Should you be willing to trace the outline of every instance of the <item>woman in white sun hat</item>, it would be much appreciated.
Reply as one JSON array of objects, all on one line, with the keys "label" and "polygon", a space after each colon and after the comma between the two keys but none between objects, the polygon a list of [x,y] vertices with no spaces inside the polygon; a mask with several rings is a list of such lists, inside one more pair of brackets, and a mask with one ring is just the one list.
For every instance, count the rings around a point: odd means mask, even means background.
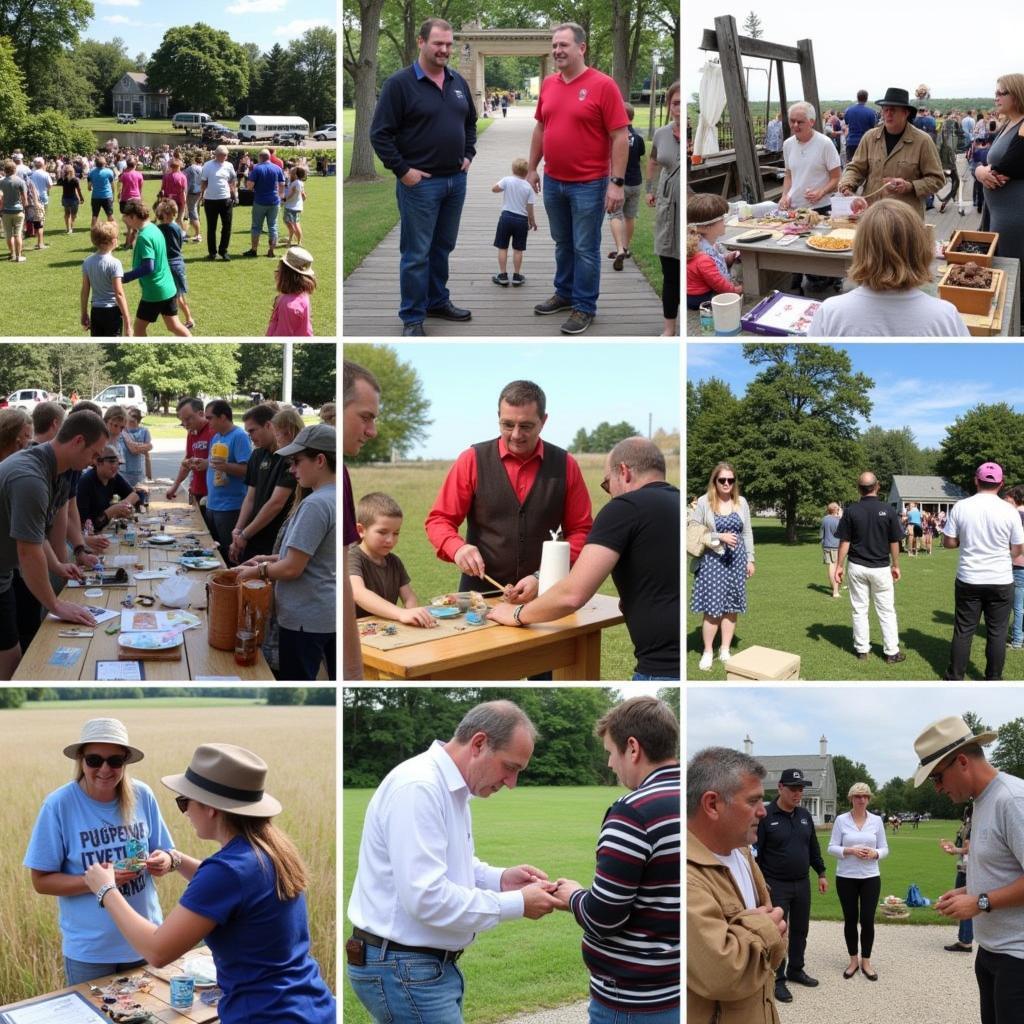
[{"label": "woman in white sun hat", "polygon": [[263,790],[268,766],[253,752],[230,744],[211,743],[198,746],[184,774],[163,777],[162,783],[177,794],[176,801],[200,838],[217,842],[221,849],[202,861],[170,849],[170,865],[189,881],[179,903],[159,927],[137,914],[114,886],[114,874],[110,864],[93,864],[86,873],[86,881],[121,933],[151,965],[165,966],[205,939],[214,957],[218,983],[224,994],[217,1007],[221,1024],[336,1024],[336,1004],[311,953],[305,890],[308,883],[306,867],[291,839],[270,821],[282,810],[279,802]]},{"label": "woman in white sun hat", "polygon": [[90,863],[123,861],[129,854],[128,843],[135,839],[143,845],[147,870],[109,872],[126,905],[154,928],[164,920],[151,875],[159,876],[170,857],[164,851],[174,844],[150,787],[128,776],[127,765],[141,761],[145,754],[129,742],[127,730],[118,719],[100,718],[85,722],[79,740],[64,747],[63,754],[76,762],[74,779],[47,796],[33,829],[23,865],[31,870],[33,888],[39,893],[57,897],[66,982],[68,986],[142,965],[142,961],[95,899],[83,876]]}]

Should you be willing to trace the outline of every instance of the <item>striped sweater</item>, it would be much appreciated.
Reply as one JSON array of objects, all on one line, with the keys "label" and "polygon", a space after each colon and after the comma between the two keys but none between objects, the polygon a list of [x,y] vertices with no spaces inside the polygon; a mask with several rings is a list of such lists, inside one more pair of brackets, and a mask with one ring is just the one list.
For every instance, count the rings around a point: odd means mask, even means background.
[{"label": "striped sweater", "polygon": [[606,814],[598,840],[595,878],[591,889],[574,892],[569,907],[584,931],[581,952],[591,975],[590,994],[595,1000],[613,1009],[628,1012],[650,1012],[667,1010],[680,1006],[680,856],[681,834],[680,809],[680,767],[677,763],[656,769],[634,790],[613,804]]}]

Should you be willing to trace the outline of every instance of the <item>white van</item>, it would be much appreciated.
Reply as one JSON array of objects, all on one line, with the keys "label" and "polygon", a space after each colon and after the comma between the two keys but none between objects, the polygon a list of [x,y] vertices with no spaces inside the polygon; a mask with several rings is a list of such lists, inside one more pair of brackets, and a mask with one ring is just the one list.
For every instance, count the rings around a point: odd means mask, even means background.
[{"label": "white van", "polygon": [[174,115],[171,120],[172,128],[178,129],[179,128],[187,130],[192,129],[200,129],[212,120],[211,116],[205,113],[197,112],[179,112]]},{"label": "white van", "polygon": [[132,384],[117,384],[107,387],[91,400],[105,412],[110,407],[116,405],[126,409],[132,406],[138,407],[143,416],[148,415],[148,408],[142,388],[138,385]]},{"label": "white van", "polygon": [[299,134],[303,139],[309,135],[309,122],[297,115],[279,116],[247,115],[240,118],[238,135],[241,141],[253,141],[261,139],[271,139],[274,135],[284,132],[293,132]]}]

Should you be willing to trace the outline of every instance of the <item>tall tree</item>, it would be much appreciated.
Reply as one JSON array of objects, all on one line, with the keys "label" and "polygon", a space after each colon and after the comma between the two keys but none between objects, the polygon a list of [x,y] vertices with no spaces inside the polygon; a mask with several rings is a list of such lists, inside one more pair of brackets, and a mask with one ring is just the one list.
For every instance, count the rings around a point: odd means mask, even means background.
[{"label": "tall tree", "polygon": [[370,129],[376,98],[376,74],[381,14],[385,0],[359,0],[358,53],[353,49],[353,35],[355,28],[344,14],[345,50],[343,66],[354,82],[355,122],[352,157],[347,180],[377,180],[373,150],[370,140]]},{"label": "tall tree", "polygon": [[824,346],[747,344],[742,350],[750,363],[766,367],[748,387],[743,403],[743,437],[736,459],[748,498],[780,506],[788,543],[796,543],[798,516],[809,518],[819,513],[822,502],[851,492],[851,471],[857,452],[856,416],[868,417],[872,405],[867,395],[874,382],[864,374],[853,372],[848,352]]},{"label": "tall tree", "polygon": [[240,117],[255,113],[265,113],[257,108],[256,101],[265,59],[258,44],[251,42],[241,44],[245,55],[248,68],[248,92],[242,97],[237,98],[234,109],[236,115]]},{"label": "tall tree", "polygon": [[105,372],[106,354],[101,343],[50,343],[45,346],[50,372],[51,389],[68,396],[72,391],[78,391],[82,397],[87,398],[99,392],[109,381],[109,375]]},{"label": "tall tree", "polygon": [[336,60],[337,38],[335,30],[323,25],[307,29],[299,39],[292,41],[288,48],[288,55],[291,66],[290,78],[292,98],[292,111],[297,103],[299,113],[310,122],[311,128],[337,119],[336,85]]},{"label": "tall tree", "polygon": [[280,399],[282,392],[283,364],[283,345],[274,343],[244,343],[240,346],[236,385],[239,391],[243,393],[260,392],[269,398]]},{"label": "tall tree", "polygon": [[991,731],[991,727],[984,723],[982,716],[968,710],[963,713],[962,717],[965,723],[971,730],[974,735],[978,735],[984,732]]},{"label": "tall tree", "polygon": [[126,42],[118,36],[109,42],[101,42],[87,38],[76,46],[73,52],[73,59],[75,64],[89,83],[96,100],[96,113],[108,114],[112,112],[112,90],[125,73],[135,70],[134,63],[128,54]]},{"label": "tall tree", "polygon": [[306,343],[296,345],[294,351],[293,380],[293,389],[294,397],[315,406],[319,406],[335,398],[337,394],[336,372],[337,362],[334,345]]},{"label": "tall tree", "polygon": [[51,374],[46,352],[46,346],[38,343],[11,343],[3,346],[3,358],[0,362],[0,393],[5,396],[17,388],[26,387],[37,387],[52,390]]},{"label": "tall tree", "polygon": [[936,471],[971,493],[974,489],[973,482],[976,469],[982,462],[995,461],[1002,466],[1007,479],[1014,482],[1024,480],[1024,417],[1006,403],[976,405],[950,425],[940,445],[940,454],[936,464]]},{"label": "tall tree", "polygon": [[156,393],[163,408],[179,397],[201,393],[212,396],[229,395],[234,392],[237,369],[237,344],[223,343],[192,345],[159,343],[153,344],[118,346],[114,373],[121,379],[141,386],[146,394]]},{"label": "tall tree", "polygon": [[754,39],[758,39],[762,37],[764,32],[761,20],[755,11],[751,10],[744,22],[743,27],[745,35]]},{"label": "tall tree", "polygon": [[888,430],[876,425],[861,434],[860,442],[863,453],[862,469],[874,472],[880,484],[880,492],[883,496],[888,493],[894,475],[920,475],[927,472],[927,460],[917,444],[912,431],[909,427]]},{"label": "tall tree", "polygon": [[649,0],[611,0],[612,71],[611,75],[617,84],[624,99],[628,101],[636,71],[645,18],[648,14]]},{"label": "tall tree", "polygon": [[728,384],[716,377],[695,382],[687,380],[687,496],[704,494],[711,471],[719,461],[731,461],[738,450],[741,429],[742,403],[734,394]]},{"label": "tall tree", "polygon": [[856,782],[866,782],[874,794],[877,790],[877,785],[873,777],[865,765],[861,762],[852,760],[844,755],[838,754],[833,756],[833,768],[836,780],[837,805],[844,807],[848,805],[847,793],[852,785]]},{"label": "tall tree", "polygon": [[13,44],[0,33],[0,111],[4,112],[0,120],[0,151],[9,152],[17,146],[21,127],[28,115],[24,79],[17,65]]},{"label": "tall tree", "polygon": [[262,59],[257,86],[254,92],[254,111],[260,114],[271,115],[283,113],[287,105],[286,98],[289,79],[289,54],[280,43],[275,43]]},{"label": "tall tree", "polygon": [[1002,771],[1020,778],[1024,776],[1024,718],[1019,717],[1000,726],[996,750],[991,757],[992,765]]}]

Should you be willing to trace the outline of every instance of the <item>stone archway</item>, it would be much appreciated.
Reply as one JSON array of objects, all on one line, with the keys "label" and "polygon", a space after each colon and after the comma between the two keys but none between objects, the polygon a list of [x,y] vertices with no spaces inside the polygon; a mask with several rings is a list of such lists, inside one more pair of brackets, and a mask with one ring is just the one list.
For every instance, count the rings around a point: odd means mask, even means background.
[{"label": "stone archway", "polygon": [[508,56],[537,57],[540,61],[540,81],[550,72],[551,29],[482,29],[476,22],[469,22],[454,34],[455,45],[454,50],[458,58],[459,71],[470,85],[477,110],[482,110],[485,91],[485,57],[490,56]]}]

